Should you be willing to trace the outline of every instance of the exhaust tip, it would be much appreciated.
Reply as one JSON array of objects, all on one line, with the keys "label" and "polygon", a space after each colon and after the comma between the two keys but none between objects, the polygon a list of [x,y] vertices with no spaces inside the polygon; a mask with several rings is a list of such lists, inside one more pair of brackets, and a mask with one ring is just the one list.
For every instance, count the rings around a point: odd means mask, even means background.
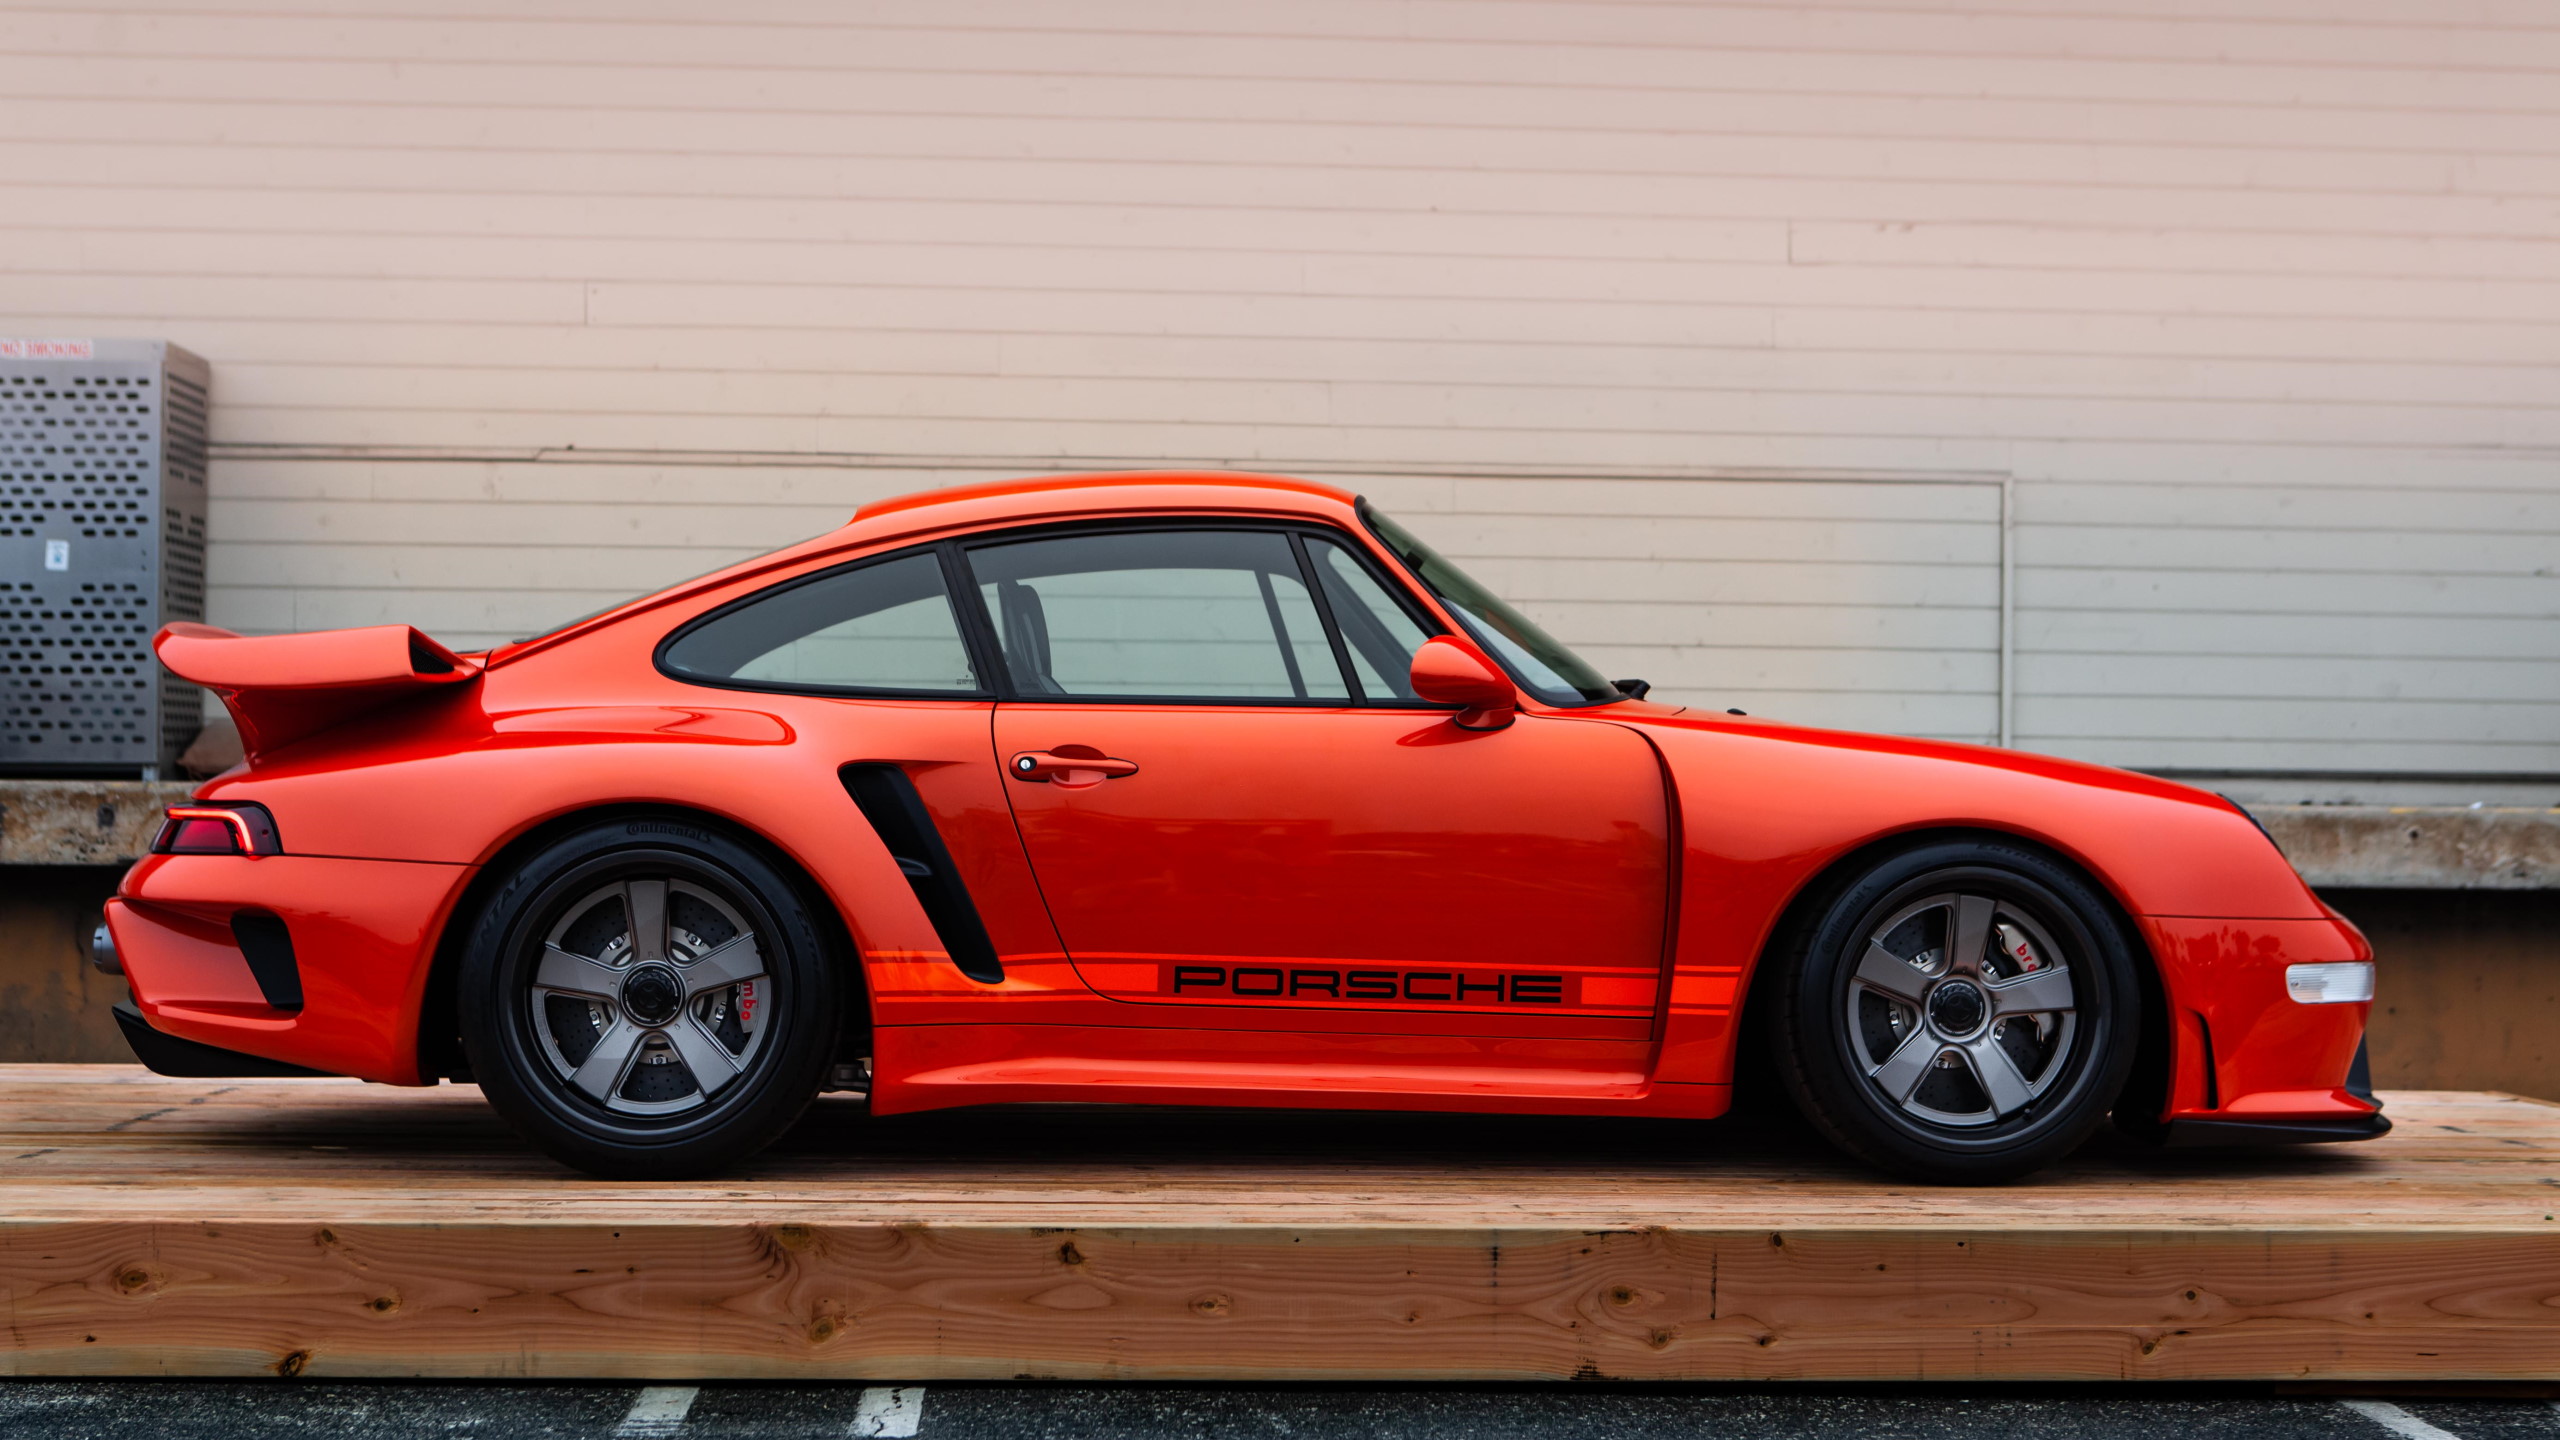
[{"label": "exhaust tip", "polygon": [[122,976],[124,971],[111,929],[102,918],[94,929],[89,944],[88,960],[92,968],[107,976]]}]

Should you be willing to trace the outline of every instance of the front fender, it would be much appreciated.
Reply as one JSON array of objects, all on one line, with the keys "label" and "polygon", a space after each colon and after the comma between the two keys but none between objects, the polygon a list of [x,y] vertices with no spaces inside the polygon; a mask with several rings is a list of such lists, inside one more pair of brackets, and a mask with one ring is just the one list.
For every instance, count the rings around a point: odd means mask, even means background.
[{"label": "front fender", "polygon": [[[1684,834],[1674,965],[1659,1075],[1664,1080],[1729,1083],[1742,1000],[1779,919],[1807,888],[1845,857],[1897,835],[1949,829],[2001,832],[2045,846],[2077,862],[2128,914],[2331,923],[2327,910],[2247,817],[2209,793],[2139,775],[2045,757],[1889,737],[1853,735],[1683,712],[1639,723],[1660,748],[1677,792]],[[2187,954],[2163,955],[2151,929],[2143,930],[2175,1007],[2212,983]]]}]

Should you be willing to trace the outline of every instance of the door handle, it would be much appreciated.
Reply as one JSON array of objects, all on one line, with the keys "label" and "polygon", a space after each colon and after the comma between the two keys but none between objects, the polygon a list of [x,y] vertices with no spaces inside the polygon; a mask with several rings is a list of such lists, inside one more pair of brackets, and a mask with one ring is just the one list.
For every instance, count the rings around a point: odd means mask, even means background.
[{"label": "door handle", "polygon": [[1064,745],[1051,750],[1019,752],[1008,763],[1008,773],[1018,780],[1033,783],[1051,783],[1068,788],[1082,788],[1097,784],[1106,779],[1135,775],[1139,767],[1135,762],[1107,757],[1088,746]]}]

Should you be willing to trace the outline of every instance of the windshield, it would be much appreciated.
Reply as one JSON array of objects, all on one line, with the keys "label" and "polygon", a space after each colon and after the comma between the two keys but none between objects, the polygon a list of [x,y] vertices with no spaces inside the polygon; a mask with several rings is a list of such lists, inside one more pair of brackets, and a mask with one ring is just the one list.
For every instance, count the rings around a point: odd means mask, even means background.
[{"label": "windshield", "polygon": [[1587,663],[1413,535],[1362,500],[1358,511],[1379,539],[1457,616],[1472,638],[1511,672],[1514,679],[1541,701],[1562,707],[1612,702],[1626,697]]}]

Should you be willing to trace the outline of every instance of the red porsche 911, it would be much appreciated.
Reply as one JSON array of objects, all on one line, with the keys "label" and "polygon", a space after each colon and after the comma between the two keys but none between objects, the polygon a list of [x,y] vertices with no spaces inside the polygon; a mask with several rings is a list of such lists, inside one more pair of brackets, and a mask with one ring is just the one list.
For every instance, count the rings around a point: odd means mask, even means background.
[{"label": "red porsche 911", "polygon": [[95,959],[130,978],[124,1029],[147,1064],[180,1075],[319,1072],[408,1086],[469,1079],[535,1144],[574,1167],[631,1178],[701,1174],[750,1156],[827,1088],[863,1090],[878,1113],[1022,1100],[1715,1117],[1731,1105],[1746,1028],[1757,1043],[1739,1082],[1781,1086],[1813,1127],[1859,1158],[1931,1181],[2014,1178],[2068,1152],[2105,1119],[2169,1143],[2350,1140],[2387,1130],[2363,1073],[2371,952],[2233,803],[2159,779],[2023,753],[1816,729],[1647,701],[1643,681],[1609,681],[1394,521],[1334,487],[1253,475],[1132,473],[938,491],[866,506],[841,530],[486,654],[456,654],[406,626],[252,638],[173,624],[154,643],[167,668],[223,697],[248,756],[170,816],[109,907]]}]

